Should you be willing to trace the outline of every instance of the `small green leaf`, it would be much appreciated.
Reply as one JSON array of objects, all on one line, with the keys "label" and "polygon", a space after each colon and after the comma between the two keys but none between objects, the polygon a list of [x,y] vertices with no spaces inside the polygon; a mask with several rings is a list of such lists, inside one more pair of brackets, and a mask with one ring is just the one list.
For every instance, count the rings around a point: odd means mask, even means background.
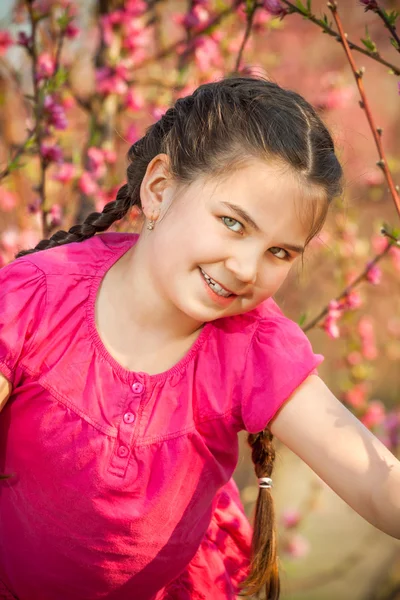
[{"label": "small green leaf", "polygon": [[399,44],[398,43],[394,38],[390,38],[390,41],[393,47],[398,51],[400,50]]},{"label": "small green leaf", "polygon": [[397,18],[399,17],[400,13],[400,12],[399,12],[395,10],[388,12],[386,12],[383,8],[382,11],[386,17],[388,22],[391,26],[395,27]]},{"label": "small green leaf", "polygon": [[311,13],[311,0],[307,0],[307,9],[308,13]]},{"label": "small green leaf", "polygon": [[296,0],[296,5],[299,10],[300,10],[303,15],[307,15],[307,9],[301,1],[302,0]]},{"label": "small green leaf", "polygon": [[299,318],[298,321],[298,325],[301,327],[305,322],[307,317],[307,313],[303,313]]},{"label": "small green leaf", "polygon": [[368,50],[373,53],[377,53],[377,49],[376,45],[371,38],[368,30],[368,26],[366,26],[366,37],[365,39],[361,38],[361,41],[367,49]]}]

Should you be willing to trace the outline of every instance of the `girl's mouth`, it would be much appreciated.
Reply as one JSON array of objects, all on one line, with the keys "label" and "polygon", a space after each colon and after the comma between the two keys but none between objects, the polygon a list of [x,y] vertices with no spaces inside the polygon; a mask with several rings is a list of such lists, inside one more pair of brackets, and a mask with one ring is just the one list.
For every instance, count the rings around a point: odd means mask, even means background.
[{"label": "girl's mouth", "polygon": [[225,288],[219,283],[213,279],[200,267],[199,268],[204,280],[211,291],[222,300],[224,300],[236,298],[236,294],[234,294]]}]

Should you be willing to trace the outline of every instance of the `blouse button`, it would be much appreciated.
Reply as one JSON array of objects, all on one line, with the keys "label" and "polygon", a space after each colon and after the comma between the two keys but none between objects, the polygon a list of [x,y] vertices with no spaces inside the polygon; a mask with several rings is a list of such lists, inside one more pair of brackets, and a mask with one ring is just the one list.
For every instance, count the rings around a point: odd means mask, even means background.
[{"label": "blouse button", "polygon": [[144,385],[143,384],[139,382],[135,382],[132,386],[132,389],[135,394],[140,394],[142,393],[144,389]]},{"label": "blouse button", "polygon": [[124,446],[121,445],[118,449],[118,453],[119,457],[123,458],[127,456],[128,454],[128,448]]},{"label": "blouse button", "polygon": [[127,412],[126,414],[125,412],[123,419],[125,423],[130,424],[134,422],[135,418],[135,414],[131,412]]}]

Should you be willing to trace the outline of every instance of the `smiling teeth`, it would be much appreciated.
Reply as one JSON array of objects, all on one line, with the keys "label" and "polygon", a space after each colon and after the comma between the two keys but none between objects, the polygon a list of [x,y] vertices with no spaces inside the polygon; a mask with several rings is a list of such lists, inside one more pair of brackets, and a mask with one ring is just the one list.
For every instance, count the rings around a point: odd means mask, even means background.
[{"label": "smiling teeth", "polygon": [[232,294],[223,288],[216,282],[211,278],[201,269],[200,269],[203,276],[211,289],[217,294],[224,297],[230,297]]}]

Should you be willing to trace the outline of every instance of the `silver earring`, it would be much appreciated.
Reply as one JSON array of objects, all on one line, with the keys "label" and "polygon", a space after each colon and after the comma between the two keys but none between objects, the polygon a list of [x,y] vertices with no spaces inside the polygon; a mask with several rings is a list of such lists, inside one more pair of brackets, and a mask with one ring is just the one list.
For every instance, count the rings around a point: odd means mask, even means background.
[{"label": "silver earring", "polygon": [[154,228],[154,223],[156,223],[152,220],[151,219],[147,225],[147,229],[149,230],[153,230]]}]

